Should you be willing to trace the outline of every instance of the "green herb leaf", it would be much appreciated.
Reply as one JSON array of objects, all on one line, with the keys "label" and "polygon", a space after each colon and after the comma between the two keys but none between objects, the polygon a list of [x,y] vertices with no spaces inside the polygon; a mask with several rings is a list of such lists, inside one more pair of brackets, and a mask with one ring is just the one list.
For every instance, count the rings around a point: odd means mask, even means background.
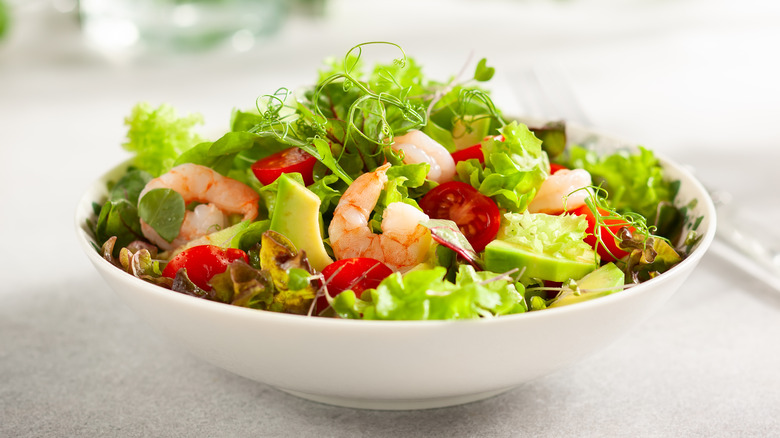
[{"label": "green herb leaf", "polygon": [[153,178],[148,172],[136,169],[128,171],[112,188],[109,194],[109,201],[124,199],[134,205],[137,205],[139,195],[148,182]]},{"label": "green herb leaf", "polygon": [[185,204],[181,195],[172,189],[164,188],[150,190],[139,200],[138,213],[139,217],[150,226],[164,239],[171,243],[178,235],[185,216]]},{"label": "green herb leaf", "polygon": [[483,82],[489,81],[495,74],[495,68],[487,66],[487,62],[486,58],[482,58],[478,63],[475,71],[474,78],[476,81]]},{"label": "green herb leaf", "polygon": [[140,225],[138,212],[135,205],[124,199],[118,199],[106,202],[102,207],[95,226],[95,237],[98,242],[105,242],[113,236],[117,238],[116,245],[112,252],[115,257],[119,255],[119,250],[136,240],[144,238]]}]

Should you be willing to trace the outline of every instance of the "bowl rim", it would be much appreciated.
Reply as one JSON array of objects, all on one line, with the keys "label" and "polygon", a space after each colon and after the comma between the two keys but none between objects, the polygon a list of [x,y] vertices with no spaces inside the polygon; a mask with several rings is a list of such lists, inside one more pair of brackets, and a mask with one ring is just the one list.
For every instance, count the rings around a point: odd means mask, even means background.
[{"label": "bowl rim", "polygon": [[[616,293],[572,305],[487,318],[448,320],[357,320],[337,318],[325,318],[303,315],[281,313],[230,305],[174,292],[135,277],[119,269],[105,260],[93,246],[93,241],[85,223],[92,215],[92,204],[95,200],[95,195],[107,193],[106,182],[130,165],[131,158],[119,163],[91,183],[80,198],[75,210],[75,227],[79,243],[89,259],[97,268],[113,276],[120,275],[119,279],[131,282],[144,292],[165,299],[215,312],[222,312],[227,316],[241,318],[256,318],[273,322],[310,325],[314,327],[348,327],[355,324],[365,327],[423,328],[428,329],[454,325],[491,325],[511,323],[520,320],[529,320],[586,311],[596,306],[606,306],[614,302],[630,299],[634,295],[646,293],[660,285],[671,280],[689,267],[693,268],[706,253],[714,239],[717,220],[715,206],[708,192],[693,174],[683,166],[654,151],[655,155],[664,168],[672,168],[686,184],[691,184],[697,193],[696,200],[703,208],[703,213],[709,222],[696,247],[687,257],[664,274]],[[572,127],[594,135],[618,141],[622,140],[595,129],[579,126],[573,123]]]}]

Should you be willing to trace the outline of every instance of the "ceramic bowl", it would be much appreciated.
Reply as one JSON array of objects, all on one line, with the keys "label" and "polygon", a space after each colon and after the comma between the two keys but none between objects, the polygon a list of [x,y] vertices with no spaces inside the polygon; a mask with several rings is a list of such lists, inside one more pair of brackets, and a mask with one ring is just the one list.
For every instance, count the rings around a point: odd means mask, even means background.
[{"label": "ceramic bowl", "polygon": [[[76,213],[77,237],[89,259],[122,301],[172,341],[184,346],[194,355],[218,367],[307,399],[341,406],[376,409],[416,409],[449,406],[487,398],[576,363],[613,343],[658,310],[685,281],[709,247],[715,232],[715,210],[707,191],[682,167],[660,157],[669,178],[681,181],[677,203],[683,205],[694,199],[698,201],[692,213],[703,218],[697,230],[702,236],[695,249],[684,261],[659,277],[616,294],[564,307],[489,319],[458,321],[358,321],[281,314],[226,305],[176,293],[139,280],[108,263],[95,251],[84,223],[93,213],[91,202],[105,199],[107,182],[120,176],[126,165],[120,165],[99,179],[82,197]],[[588,129],[570,126],[568,136],[574,142],[588,142],[598,149],[611,149],[629,144]]]}]

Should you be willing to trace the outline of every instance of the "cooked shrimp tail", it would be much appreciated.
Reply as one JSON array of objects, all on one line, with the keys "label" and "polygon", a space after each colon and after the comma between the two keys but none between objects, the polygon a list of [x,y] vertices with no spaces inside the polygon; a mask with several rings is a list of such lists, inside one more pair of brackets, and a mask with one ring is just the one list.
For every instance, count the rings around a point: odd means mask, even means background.
[{"label": "cooked shrimp tail", "polygon": [[585,169],[562,169],[551,175],[542,183],[536,195],[529,205],[527,210],[531,213],[538,213],[557,214],[567,211],[573,210],[585,204],[585,200],[593,193],[589,188],[592,184],[591,176]]},{"label": "cooked shrimp tail", "polygon": [[383,234],[375,234],[369,224],[370,216],[387,181],[386,171],[391,164],[385,164],[374,171],[361,175],[351,184],[342,196],[335,210],[329,229],[330,243],[337,258],[368,257],[382,261],[392,269],[404,272],[425,260],[431,244],[430,231],[419,223],[429,217],[410,205],[400,202],[390,203],[384,211],[381,226]]},{"label": "cooked shrimp tail", "polygon": [[405,134],[395,138],[395,142],[391,147],[397,151],[402,151],[404,154],[404,163],[408,164],[415,163],[427,163],[431,166],[426,178],[441,183],[451,181],[455,174],[455,163],[450,153],[443,146],[421,131],[417,130],[412,130]]},{"label": "cooked shrimp tail", "polygon": [[244,220],[253,220],[257,217],[259,196],[253,189],[239,181],[223,176],[209,167],[188,163],[175,167],[166,173],[149,181],[141,192],[139,199],[152,189],[163,188],[171,189],[180,194],[186,203],[197,202],[202,204],[195,207],[194,211],[187,211],[179,233],[172,242],[167,242],[148,224],[141,220],[141,229],[147,239],[164,250],[174,249],[192,240],[218,230],[227,224],[227,214],[242,214]]}]

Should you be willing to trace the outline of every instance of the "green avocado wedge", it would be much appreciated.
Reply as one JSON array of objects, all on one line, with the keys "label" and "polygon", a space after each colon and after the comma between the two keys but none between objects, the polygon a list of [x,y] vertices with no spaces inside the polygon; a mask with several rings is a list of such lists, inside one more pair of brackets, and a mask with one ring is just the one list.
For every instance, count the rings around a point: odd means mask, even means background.
[{"label": "green avocado wedge", "polygon": [[565,286],[562,291],[548,307],[558,307],[602,297],[623,290],[625,273],[612,262],[600,267],[574,283],[575,284]]},{"label": "green avocado wedge", "polygon": [[500,273],[518,269],[521,282],[540,280],[560,282],[579,279],[599,267],[599,258],[592,247],[583,241],[588,223],[583,217],[568,215],[551,215],[540,213],[525,213],[507,213],[503,215],[497,238],[488,244],[484,253],[485,268],[490,271]]},{"label": "green avocado wedge", "polygon": [[501,273],[517,269],[522,270],[522,279],[538,279],[562,282],[572,279],[579,279],[596,269],[597,267],[595,254],[591,253],[572,259],[533,251],[516,244],[499,240],[495,240],[487,245],[484,255],[485,268],[489,271]]},{"label": "green avocado wedge", "polygon": [[278,190],[277,199],[281,200],[274,209],[271,219],[270,230],[275,231],[285,236],[295,245],[296,249],[305,251],[311,266],[318,271],[333,262],[326,250],[323,241],[319,209],[321,201],[318,196],[296,181],[283,174],[278,178]]}]

